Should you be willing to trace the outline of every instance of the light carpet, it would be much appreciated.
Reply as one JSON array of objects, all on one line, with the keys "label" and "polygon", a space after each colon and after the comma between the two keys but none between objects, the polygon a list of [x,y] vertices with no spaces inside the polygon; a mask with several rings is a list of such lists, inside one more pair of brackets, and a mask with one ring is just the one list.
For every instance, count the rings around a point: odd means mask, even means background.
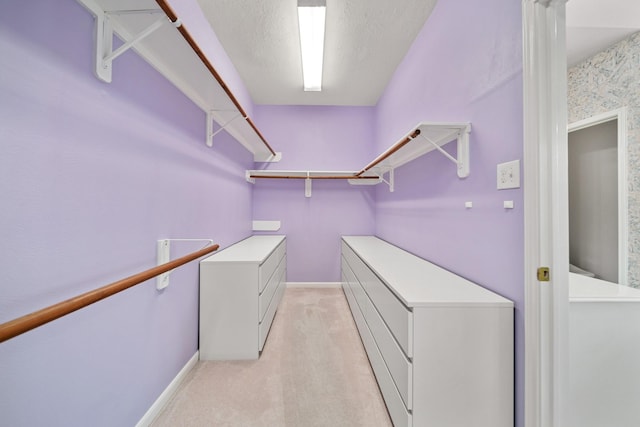
[{"label": "light carpet", "polygon": [[292,427],[358,426],[387,427],[392,425],[348,307],[345,297],[341,289],[308,289],[288,288],[276,316],[260,359],[253,361],[200,361],[188,375],[176,394],[151,426],[158,427],[167,426]]}]

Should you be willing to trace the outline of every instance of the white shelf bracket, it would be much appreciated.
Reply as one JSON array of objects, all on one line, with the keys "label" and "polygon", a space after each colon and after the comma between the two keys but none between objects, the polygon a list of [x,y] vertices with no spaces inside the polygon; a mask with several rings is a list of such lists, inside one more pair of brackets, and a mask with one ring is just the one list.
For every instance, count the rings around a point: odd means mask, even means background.
[{"label": "white shelf bracket", "polygon": [[[391,168],[389,170],[383,171],[378,175],[382,182],[386,183],[389,187],[389,192],[394,192],[394,173],[395,169]],[[385,173],[388,173],[388,180],[385,179],[384,176]]]},{"label": "white shelf bracket", "polygon": [[[171,241],[199,241],[201,242],[206,241],[207,243],[204,247],[214,244],[212,239],[163,239],[157,241],[157,265],[161,265],[170,262],[170,245]],[[156,282],[156,286],[157,290],[162,290],[169,286],[169,281],[170,275],[173,270],[157,275]]]},{"label": "white shelf bracket", "polygon": [[213,131],[214,115],[215,111],[208,111],[206,114],[206,145],[212,148],[213,144],[213,138],[235,120],[240,117],[243,116],[239,113],[222,125],[215,131]]},{"label": "white shelf bracket", "polygon": [[251,175],[251,171],[246,169],[245,176],[246,181],[252,184],[255,184],[255,178],[252,178]]},{"label": "white shelf bracket", "polygon": [[[94,5],[91,9],[95,16],[96,35],[95,38],[96,43],[95,56],[95,73],[98,78],[104,82],[111,83],[112,79],[112,66],[113,60],[131,48],[136,44],[151,34],[165,24],[171,22],[168,18],[164,15],[132,38],[124,43],[117,49],[113,51],[113,27],[110,21],[110,15],[119,15],[123,12],[115,11],[106,12],[96,9]],[[126,12],[130,14],[133,13],[155,13],[155,11],[143,10]],[[180,19],[172,24],[178,28],[182,25]]]},{"label": "white shelf bracket", "polygon": [[443,155],[457,166],[457,173],[460,179],[469,176],[469,132],[465,130],[459,132],[457,138],[458,145],[457,150],[457,159],[452,156],[448,153],[439,145],[421,133],[419,136],[429,143]]},{"label": "white shelf bracket", "polygon": [[307,177],[305,180],[305,196],[306,198],[310,198],[312,195],[312,179],[310,178],[310,174],[311,173],[307,172]]},{"label": "white shelf bracket", "polygon": [[457,150],[458,161],[457,163],[458,167],[457,172],[459,178],[465,178],[469,176],[470,172],[470,161],[469,138],[470,128],[468,127],[458,133]]}]

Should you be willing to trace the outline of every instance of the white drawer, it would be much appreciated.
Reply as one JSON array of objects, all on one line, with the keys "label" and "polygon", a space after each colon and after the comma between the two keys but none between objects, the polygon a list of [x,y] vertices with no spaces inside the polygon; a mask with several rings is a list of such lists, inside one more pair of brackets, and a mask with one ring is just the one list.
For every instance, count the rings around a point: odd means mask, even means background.
[{"label": "white drawer", "polygon": [[282,270],[281,278],[278,282],[278,285],[274,295],[267,309],[264,317],[259,325],[259,351],[262,351],[278,306],[285,290],[284,277],[286,274],[286,268]]},{"label": "white drawer", "polygon": [[353,310],[357,309],[355,300],[350,288],[349,289],[348,285],[343,285],[343,291],[346,297],[351,311],[353,312]]},{"label": "white drawer", "polygon": [[406,357],[403,351],[398,344],[370,300],[365,300],[365,307],[362,307],[363,314],[379,350],[381,354],[407,409],[411,410],[413,403],[412,364]]},{"label": "white drawer", "polygon": [[349,277],[355,278],[347,262],[343,263],[345,276],[353,288],[353,293],[381,354],[407,409],[411,410],[413,401],[412,390],[412,364],[407,358],[382,319],[374,306],[360,286],[357,280],[350,280]]},{"label": "white drawer", "polygon": [[357,303],[364,316],[366,308],[371,304],[367,303],[368,297],[359,282],[348,262],[347,261],[343,267],[352,293]]},{"label": "white drawer", "polygon": [[349,290],[353,297],[353,282],[357,280],[354,275],[345,258],[342,255],[341,260],[341,266],[342,266],[341,270],[343,277],[343,287]]},{"label": "white drawer", "polygon": [[398,343],[409,359],[413,357],[413,345],[412,341],[413,329],[413,314],[388,288],[371,270],[353,251],[350,247],[343,242],[343,252],[348,263],[357,278],[370,299],[373,303]]},{"label": "white drawer", "polygon": [[[353,294],[347,277],[344,273],[344,268],[341,270],[343,271],[342,278],[342,283],[343,291],[347,299],[351,311],[358,309],[357,304],[355,301],[355,298]],[[347,263],[345,262],[343,258],[343,263]]]},{"label": "white drawer", "polygon": [[372,368],[391,418],[394,427],[408,427],[412,426],[412,417],[411,412],[407,411],[400,395],[387,368],[364,318],[359,308],[354,307],[352,313]]},{"label": "white drawer", "polygon": [[286,258],[283,257],[268,282],[261,294],[259,296],[259,320],[262,321],[268,308],[270,303],[280,284],[283,278],[282,275],[286,267]]},{"label": "white drawer", "polygon": [[286,251],[286,240],[283,240],[269,256],[259,267],[259,293],[262,293],[268,282],[271,277],[282,259],[285,255]]}]

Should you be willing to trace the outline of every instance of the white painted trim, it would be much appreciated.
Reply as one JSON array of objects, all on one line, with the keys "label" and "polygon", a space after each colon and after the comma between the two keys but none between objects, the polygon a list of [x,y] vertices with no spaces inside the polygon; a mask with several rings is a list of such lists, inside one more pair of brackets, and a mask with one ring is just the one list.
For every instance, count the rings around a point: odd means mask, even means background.
[{"label": "white painted trim", "polygon": [[342,282],[286,282],[286,287],[289,288],[342,288]]},{"label": "white painted trim", "polygon": [[199,359],[199,351],[196,352],[180,371],[167,387],[160,395],[135,426],[138,427],[146,427],[150,425],[162,411],[176,392],[180,385],[184,380],[186,376],[195,366]]},{"label": "white painted trim", "polygon": [[614,120],[617,120],[617,140],[618,194],[618,283],[624,285],[628,285],[628,260],[629,256],[628,247],[628,189],[629,185],[627,172],[628,164],[627,121],[627,107],[623,107],[575,122],[568,125],[568,133]]},{"label": "white painted trim", "polygon": [[[533,0],[523,0],[524,159],[525,239],[525,427],[562,427],[567,425],[568,353],[568,210],[566,79],[565,0],[555,0],[544,2]],[[538,282],[535,271],[542,266],[550,267],[551,278],[550,282]]]},{"label": "white painted trim", "polygon": [[618,119],[621,114],[624,114],[626,117],[626,107],[606,112],[572,123],[568,124],[568,132],[572,132],[603,123]]}]

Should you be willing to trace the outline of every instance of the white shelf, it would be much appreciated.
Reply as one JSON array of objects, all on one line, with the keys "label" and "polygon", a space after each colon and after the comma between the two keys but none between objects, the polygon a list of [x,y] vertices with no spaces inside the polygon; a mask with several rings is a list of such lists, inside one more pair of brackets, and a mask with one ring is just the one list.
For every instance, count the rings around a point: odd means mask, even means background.
[{"label": "white shelf", "polygon": [[275,170],[270,169],[266,170],[246,170],[246,177],[248,182],[255,183],[255,179],[267,178],[276,179],[334,179],[336,180],[345,179],[349,181],[363,181],[355,184],[377,184],[382,182],[381,178],[371,173],[367,173],[358,177],[356,171],[316,171],[310,170],[306,171],[300,170]]},{"label": "white shelf", "polygon": [[[465,178],[470,174],[469,159],[469,134],[471,130],[471,123],[443,123],[423,122],[414,127],[406,136],[377,157],[360,171],[327,171],[279,170],[246,170],[246,180],[254,184],[256,179],[305,179],[305,197],[311,197],[311,180],[316,179],[347,179],[351,185],[376,185],[382,182],[388,183],[390,192],[394,192],[394,170],[399,167],[432,151],[436,150],[453,162],[456,166],[458,177]],[[453,141],[457,141],[457,149],[454,157],[441,147]],[[384,174],[388,175],[386,180]]]},{"label": "white shelf", "polygon": [[272,150],[241,107],[233,97],[213,75],[215,71],[210,64],[206,65],[183,35],[186,31],[178,18],[174,23],[154,0],[76,0],[96,16],[96,76],[107,82],[111,82],[111,68],[117,65],[117,57],[110,59],[112,55],[111,41],[113,32],[126,43],[134,40],[138,40],[130,46],[145,60],[172,83],[207,114],[207,144],[212,146],[214,130],[210,120],[214,120],[254,155],[254,160],[259,162],[280,160],[280,154]]},{"label": "white shelf", "polygon": [[305,197],[311,197],[312,189],[312,180],[316,179],[333,180],[346,180],[353,185],[374,185],[382,182],[382,178],[377,176],[373,176],[369,174],[364,174],[360,177],[356,176],[356,172],[352,171],[312,171],[290,170],[246,170],[246,178],[248,182],[255,183],[255,179],[300,179],[305,181]]},{"label": "white shelf", "polygon": [[[458,177],[463,178],[468,176],[470,171],[469,164],[469,134],[471,130],[471,123],[446,123],[422,122],[416,126],[400,141],[381,154],[359,173],[370,172],[381,175],[395,169],[432,151],[436,150],[453,162],[456,166]],[[441,147],[453,141],[457,141],[457,154],[454,158]]]}]

